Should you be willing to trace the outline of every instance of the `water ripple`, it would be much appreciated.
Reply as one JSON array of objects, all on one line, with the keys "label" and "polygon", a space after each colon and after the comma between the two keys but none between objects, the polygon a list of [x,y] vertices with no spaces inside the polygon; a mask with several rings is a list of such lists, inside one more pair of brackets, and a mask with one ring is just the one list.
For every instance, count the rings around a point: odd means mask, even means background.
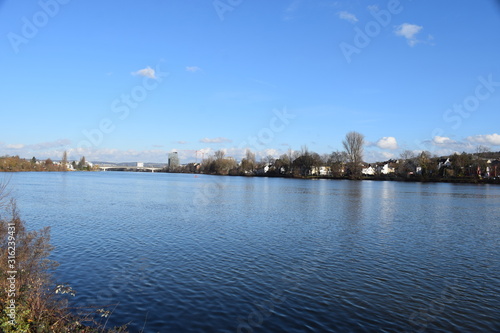
[{"label": "water ripple", "polygon": [[[108,323],[113,326],[129,322],[133,332],[183,332],[250,332],[403,332],[500,331],[497,312],[500,307],[500,263],[498,249],[500,234],[499,188],[448,184],[414,184],[390,182],[317,181],[234,177],[122,173],[68,173],[63,180],[55,174],[32,174],[14,175],[12,179],[23,216],[34,228],[51,224],[55,259],[61,263],[56,276],[77,289],[76,306],[118,304]],[[77,199],[68,199],[68,193],[78,193]]]}]

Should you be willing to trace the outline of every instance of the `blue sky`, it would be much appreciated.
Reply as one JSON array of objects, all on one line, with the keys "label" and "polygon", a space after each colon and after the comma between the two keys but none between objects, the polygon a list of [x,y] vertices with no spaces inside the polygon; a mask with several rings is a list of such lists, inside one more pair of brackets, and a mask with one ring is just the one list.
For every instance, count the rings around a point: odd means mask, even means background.
[{"label": "blue sky", "polygon": [[474,150],[481,145],[500,151],[500,5],[498,1],[346,1],[190,0],[100,1],[56,0],[24,1],[0,0],[0,68],[1,74],[0,155],[60,159],[65,149],[74,160],[84,155],[88,160],[166,162],[168,152],[178,151],[182,162],[193,161],[220,149],[239,159],[248,147],[260,156],[281,154],[289,149],[298,150],[304,145],[321,154],[342,149],[342,140],[348,131],[364,133],[366,141],[365,160],[371,162],[396,157],[404,150],[427,150],[439,155]]}]

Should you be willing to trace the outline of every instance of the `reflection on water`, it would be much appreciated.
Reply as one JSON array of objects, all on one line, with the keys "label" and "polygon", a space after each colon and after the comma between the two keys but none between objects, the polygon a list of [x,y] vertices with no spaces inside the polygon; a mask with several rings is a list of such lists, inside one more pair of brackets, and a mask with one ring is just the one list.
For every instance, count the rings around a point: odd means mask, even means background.
[{"label": "reflection on water", "polygon": [[500,331],[500,325],[496,311],[500,307],[499,247],[500,188],[495,186],[284,179],[128,173],[24,173],[14,174],[11,183],[23,216],[32,228],[52,225],[52,240],[57,248],[53,255],[61,264],[57,274],[60,282],[68,282],[77,290],[76,305],[97,305],[119,303],[108,323],[115,325],[130,322],[131,332],[137,332],[144,326],[146,332],[183,332],[334,331],[342,332],[375,331],[393,332],[410,331],[448,332],[453,331]]}]

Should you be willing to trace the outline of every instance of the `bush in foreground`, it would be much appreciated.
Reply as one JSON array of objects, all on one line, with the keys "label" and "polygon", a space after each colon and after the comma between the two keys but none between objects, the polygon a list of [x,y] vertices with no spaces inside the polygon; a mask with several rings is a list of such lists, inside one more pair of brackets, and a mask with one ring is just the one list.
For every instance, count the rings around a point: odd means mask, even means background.
[{"label": "bush in foreground", "polygon": [[0,331],[5,333],[14,332],[126,332],[125,327],[106,329],[106,318],[111,312],[104,309],[88,311],[84,314],[77,314],[68,307],[67,295],[74,295],[74,291],[67,285],[56,285],[52,278],[51,272],[57,267],[57,263],[48,258],[54,247],[50,244],[50,228],[46,227],[37,231],[29,231],[20,216],[14,200],[3,205],[5,197],[2,193],[5,187],[0,185],[0,206],[1,210],[0,223]]}]

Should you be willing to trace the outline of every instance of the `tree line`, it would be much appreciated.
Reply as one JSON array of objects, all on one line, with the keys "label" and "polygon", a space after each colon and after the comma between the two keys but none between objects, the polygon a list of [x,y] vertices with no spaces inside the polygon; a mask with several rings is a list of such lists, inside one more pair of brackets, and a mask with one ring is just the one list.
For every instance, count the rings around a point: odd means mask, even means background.
[{"label": "tree line", "polygon": [[69,162],[68,159],[67,152],[65,151],[60,161],[53,161],[52,159],[48,158],[44,160],[39,160],[34,157],[30,159],[24,159],[17,156],[4,156],[0,157],[0,172],[9,172],[32,171],[68,171],[72,170],[91,171],[96,169],[93,165],[87,162],[83,155],[78,162],[76,161]]},{"label": "tree line", "polygon": [[348,177],[354,179],[360,179],[362,176],[362,166],[364,146],[365,142],[363,134],[354,131],[347,133],[342,143],[345,151],[336,151],[330,154],[319,154],[309,150],[308,146],[303,146],[300,151],[294,151],[291,149],[277,158],[270,155],[258,161],[255,154],[251,150],[247,149],[244,157],[239,164],[234,158],[226,156],[225,152],[221,150],[216,151],[213,155],[203,160],[200,164],[190,163],[186,165],[180,166],[173,170],[165,170],[172,172],[197,172],[209,174],[226,175],[254,175],[265,174],[271,176],[306,177],[310,176],[319,168],[327,166],[329,175],[336,178]]},{"label": "tree line", "polygon": [[[321,155],[309,150],[307,146],[303,146],[300,151],[289,150],[277,158],[270,156],[265,157],[257,161],[255,153],[248,149],[239,163],[233,158],[227,155],[220,149],[200,163],[191,163],[177,167],[173,170],[166,169],[167,172],[181,172],[226,175],[301,177],[316,177],[340,179],[382,179],[432,181],[448,180],[467,181],[473,181],[484,178],[498,178],[497,172],[500,173],[500,153],[490,153],[487,148],[480,146],[475,153],[464,153],[441,157],[435,156],[427,151],[416,152],[408,150],[403,151],[397,159],[393,159],[383,162],[368,164],[363,161],[365,141],[363,134],[354,131],[347,133],[342,143],[343,150]],[[494,161],[488,165],[488,160]]]}]

